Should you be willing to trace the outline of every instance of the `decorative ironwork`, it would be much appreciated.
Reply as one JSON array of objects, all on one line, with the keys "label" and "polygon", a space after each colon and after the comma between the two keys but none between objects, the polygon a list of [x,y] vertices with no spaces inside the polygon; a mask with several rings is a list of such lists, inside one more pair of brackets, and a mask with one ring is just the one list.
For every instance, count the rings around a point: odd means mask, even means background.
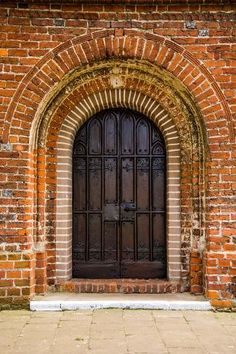
[{"label": "decorative ironwork", "polygon": [[156,155],[164,155],[165,151],[164,146],[159,142],[157,143],[156,144],[153,149],[153,154]]},{"label": "decorative ironwork", "polygon": [[84,145],[80,143],[79,143],[75,145],[74,151],[74,155],[79,155],[86,154],[86,149]]},{"label": "decorative ironwork", "polygon": [[90,171],[94,171],[101,170],[102,166],[101,161],[99,158],[91,158],[89,161],[89,169]]},{"label": "decorative ironwork", "polygon": [[155,158],[153,161],[153,166],[152,171],[153,169],[153,175],[155,176],[159,176],[164,174],[165,172],[165,159],[163,158]]},{"label": "decorative ironwork", "polygon": [[116,166],[116,160],[110,160],[112,159],[107,160],[106,158],[105,163],[105,170],[112,171],[113,171],[113,170]]},{"label": "decorative ironwork", "polygon": [[134,170],[133,169],[133,164],[128,162],[124,163],[123,162],[123,167],[122,168],[127,172]]},{"label": "decorative ironwork", "polygon": [[143,171],[149,170],[149,158],[144,158],[140,159],[137,159],[137,169]]},{"label": "decorative ironwork", "polygon": [[74,159],[74,165],[75,171],[77,171],[81,176],[81,174],[85,174],[86,168],[86,160],[82,158],[76,158],[78,159]]}]

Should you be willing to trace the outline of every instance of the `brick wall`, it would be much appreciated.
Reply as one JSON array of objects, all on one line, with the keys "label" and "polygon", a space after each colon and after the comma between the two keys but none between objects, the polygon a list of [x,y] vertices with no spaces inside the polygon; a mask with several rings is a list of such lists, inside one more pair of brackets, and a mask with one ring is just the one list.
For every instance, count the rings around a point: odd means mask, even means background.
[{"label": "brick wall", "polygon": [[[233,1],[161,1],[127,1],[111,3],[105,0],[84,2],[80,1],[27,1],[1,1],[0,6],[0,129],[1,135],[0,156],[1,160],[0,193],[0,302],[16,304],[26,302],[35,292],[44,293],[48,286],[57,283],[61,268],[70,277],[70,257],[71,238],[67,233],[67,248],[62,250],[64,254],[56,253],[66,236],[58,229],[58,207],[60,203],[58,184],[59,143],[68,138],[62,134],[71,130],[68,146],[73,145],[72,121],[76,121],[75,128],[97,110],[107,107],[112,103],[113,92],[116,103],[142,110],[166,132],[165,121],[154,117],[145,102],[158,102],[176,131],[175,137],[180,149],[178,173],[180,194],[172,196],[178,210],[169,209],[176,217],[170,225],[167,237],[178,277],[183,289],[198,293],[203,291],[216,307],[231,307],[235,291],[236,264],[235,195],[236,179],[235,144],[236,86],[236,6]],[[63,215],[70,229],[70,207],[68,198],[68,209]],[[61,171],[61,180],[69,180],[69,172]],[[139,97],[132,102],[133,92]],[[84,101],[79,114],[77,107]],[[119,77],[118,86],[113,85]]]}]

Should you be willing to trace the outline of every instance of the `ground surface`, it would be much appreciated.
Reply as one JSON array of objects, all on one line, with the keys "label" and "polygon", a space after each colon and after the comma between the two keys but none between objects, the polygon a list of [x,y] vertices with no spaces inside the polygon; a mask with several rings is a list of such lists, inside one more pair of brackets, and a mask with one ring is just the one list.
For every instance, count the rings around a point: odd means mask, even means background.
[{"label": "ground surface", "polygon": [[123,353],[141,354],[155,353],[192,354],[209,353],[213,354],[236,353],[236,313],[225,313],[181,311],[119,310],[96,310],[67,312],[50,312],[8,311],[0,312],[0,354],[30,353],[71,354],[75,353],[82,354],[114,354]]}]

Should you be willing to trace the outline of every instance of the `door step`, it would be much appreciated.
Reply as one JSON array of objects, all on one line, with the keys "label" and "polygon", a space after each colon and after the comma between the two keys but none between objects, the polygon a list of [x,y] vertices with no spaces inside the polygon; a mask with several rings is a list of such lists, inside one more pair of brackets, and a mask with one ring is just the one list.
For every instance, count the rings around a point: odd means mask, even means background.
[{"label": "door step", "polygon": [[134,293],[143,294],[152,294],[175,293],[182,292],[180,283],[171,281],[156,279],[130,279],[124,278],[126,279],[74,279],[57,284],[55,288],[58,292],[85,293],[117,293],[130,294]]},{"label": "door step", "polygon": [[139,295],[135,294],[86,294],[56,293],[52,293],[45,296],[38,296],[30,302],[30,311],[54,311],[77,310],[108,309],[128,309],[170,310],[187,310],[204,311],[211,310],[210,302],[205,300],[202,296],[194,296],[187,293],[179,294],[152,295],[148,294]]}]

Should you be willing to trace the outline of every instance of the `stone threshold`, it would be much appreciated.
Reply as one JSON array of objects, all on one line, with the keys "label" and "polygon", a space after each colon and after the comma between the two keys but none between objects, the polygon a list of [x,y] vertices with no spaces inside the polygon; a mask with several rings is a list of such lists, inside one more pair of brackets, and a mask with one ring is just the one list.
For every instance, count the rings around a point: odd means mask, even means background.
[{"label": "stone threshold", "polygon": [[82,294],[60,293],[50,293],[45,296],[37,296],[32,300],[30,302],[30,311],[55,311],[78,310],[107,309],[129,309],[136,310],[134,309],[169,310],[185,310],[204,311],[211,310],[212,308],[209,301],[205,300],[202,296],[194,296],[187,293],[177,294],[134,294]]}]

